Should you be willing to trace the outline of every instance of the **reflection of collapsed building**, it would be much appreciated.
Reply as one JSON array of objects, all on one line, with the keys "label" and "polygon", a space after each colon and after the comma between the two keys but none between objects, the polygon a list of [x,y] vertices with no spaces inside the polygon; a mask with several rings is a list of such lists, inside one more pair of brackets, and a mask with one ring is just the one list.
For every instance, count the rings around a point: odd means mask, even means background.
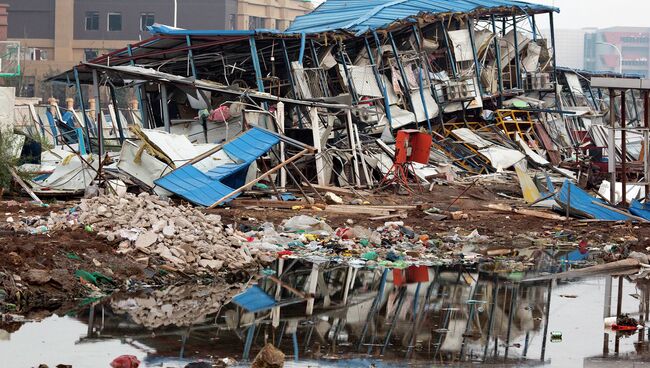
[{"label": "reflection of collapsed building", "polygon": [[[462,361],[489,362],[495,359],[525,359],[529,341],[545,332],[547,318],[549,284],[518,284],[498,275],[444,267],[414,267],[403,270],[357,269],[330,263],[315,265],[300,261],[292,261],[278,277],[295,291],[283,288],[268,278],[261,278],[258,284],[247,288],[258,288],[276,296],[276,304],[254,313],[247,309],[258,301],[236,305],[232,303],[220,306],[227,292],[223,288],[200,285],[167,288],[163,291],[131,296],[115,296],[109,303],[95,307],[91,314],[106,308],[107,322],[101,326],[94,318],[90,318],[96,336],[131,338],[174,356],[173,345],[182,352],[199,349],[211,356],[225,356],[245,359],[269,341],[297,359],[318,359],[330,357],[379,356],[389,361],[406,357],[413,361],[442,362]],[[311,305],[308,298],[292,302],[296,289],[314,297]],[[178,335],[183,339],[162,337]],[[541,352],[530,352],[536,358]],[[218,338],[219,344],[208,343]],[[147,331],[139,330],[137,325],[144,327]],[[156,346],[162,342],[170,346]],[[153,339],[152,330],[159,339]],[[524,341],[523,346],[512,347]]]},{"label": "reflection of collapsed building", "polygon": [[[516,167],[522,186],[530,189],[527,201],[536,203],[553,190],[530,181],[528,168],[540,168],[582,184],[598,185],[613,155],[628,161],[642,161],[643,133],[618,134],[605,128],[611,117],[636,127],[642,123],[644,96],[630,90],[610,99],[610,88],[594,88],[588,80],[595,75],[555,66],[553,31],[547,40],[538,31],[539,24],[548,20],[552,30],[555,8],[515,1],[421,3],[417,1],[357,3],[329,0],[297,20],[284,32],[263,29],[244,31],[178,29],[157,24],[150,27],[153,37],[83,63],[51,80],[75,86],[78,102],[86,100],[80,85],[93,84],[94,104],[63,109],[53,102],[49,111],[27,108],[25,130],[47,135],[56,147],[83,155],[100,153],[102,166],[86,170],[163,194],[176,194],[198,205],[213,206],[235,197],[263,179],[282,191],[292,183],[301,190],[303,185],[375,188],[392,182],[408,186],[408,179],[425,184],[442,177],[452,179],[456,173],[486,174]],[[35,191],[74,191],[82,161],[75,159],[75,168],[62,169],[62,164],[35,168],[45,174],[34,182]],[[432,135],[433,142],[394,138],[398,130],[416,128]],[[119,91],[130,88],[137,97],[128,109],[120,108]],[[570,210],[573,215],[612,218],[613,211]],[[252,126],[268,132],[269,141],[249,132]],[[580,206],[575,195],[573,201],[558,199],[562,206]],[[49,174],[63,178],[52,184],[46,181]],[[617,149],[608,154],[611,135]],[[643,177],[646,169],[636,169],[635,176]],[[626,114],[610,114],[625,106]]]}]

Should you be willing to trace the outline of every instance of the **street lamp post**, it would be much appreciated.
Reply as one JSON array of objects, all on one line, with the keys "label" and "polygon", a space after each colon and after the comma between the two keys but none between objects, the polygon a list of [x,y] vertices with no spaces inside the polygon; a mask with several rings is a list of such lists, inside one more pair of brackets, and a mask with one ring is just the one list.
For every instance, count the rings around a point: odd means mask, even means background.
[{"label": "street lamp post", "polygon": [[177,0],[173,0],[174,4],[174,17],[173,25],[176,29],[177,25]]},{"label": "street lamp post", "polygon": [[616,50],[619,56],[619,73],[624,73],[622,72],[623,58],[622,53],[619,47],[611,43],[605,42],[596,42],[596,44],[605,45],[612,47]]}]

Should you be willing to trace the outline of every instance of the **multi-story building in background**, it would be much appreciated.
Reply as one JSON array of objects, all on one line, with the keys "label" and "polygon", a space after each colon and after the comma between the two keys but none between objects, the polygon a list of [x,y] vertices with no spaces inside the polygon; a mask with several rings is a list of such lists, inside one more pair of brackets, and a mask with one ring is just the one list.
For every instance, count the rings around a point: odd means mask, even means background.
[{"label": "multi-story building in background", "polygon": [[148,37],[147,26],[157,23],[173,25],[175,19],[177,27],[189,29],[239,29],[270,28],[285,29],[296,16],[309,12],[312,8],[311,2],[302,0],[4,0],[8,5],[8,39],[21,42],[22,53],[22,72],[19,93],[26,96],[37,96],[49,94],[42,89],[41,82],[45,77],[70,68],[80,62],[92,59],[101,54]]},{"label": "multi-story building in background", "polygon": [[639,74],[646,77],[650,76],[650,28],[642,27],[612,27],[614,28],[599,29],[585,35],[584,47],[585,63],[585,69],[595,71],[618,71],[622,68],[623,73]]}]

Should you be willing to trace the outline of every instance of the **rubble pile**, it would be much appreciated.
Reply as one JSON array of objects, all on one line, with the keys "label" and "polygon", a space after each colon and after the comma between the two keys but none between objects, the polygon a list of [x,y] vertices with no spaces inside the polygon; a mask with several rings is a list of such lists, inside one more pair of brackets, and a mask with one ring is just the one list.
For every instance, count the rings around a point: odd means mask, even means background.
[{"label": "rubble pile", "polygon": [[222,224],[220,215],[204,214],[195,208],[183,206],[174,206],[170,201],[144,193],[136,196],[128,193],[122,196],[103,196],[90,199],[83,199],[78,207],[78,222],[90,227],[100,235],[105,237],[109,242],[120,241],[118,252],[125,253],[139,252],[145,255],[138,259],[147,264],[150,257],[157,256],[176,269],[192,272],[216,272],[225,267],[232,270],[243,269],[255,260],[240,245],[240,240],[228,233]]},{"label": "rubble pile", "polygon": [[138,324],[150,329],[171,326],[191,326],[204,322],[207,316],[217,312],[239,290],[230,286],[210,284],[199,287],[195,284],[190,285],[186,284],[153,291],[143,296],[130,297],[126,299],[112,299],[110,303],[113,312],[128,314],[133,321]]}]

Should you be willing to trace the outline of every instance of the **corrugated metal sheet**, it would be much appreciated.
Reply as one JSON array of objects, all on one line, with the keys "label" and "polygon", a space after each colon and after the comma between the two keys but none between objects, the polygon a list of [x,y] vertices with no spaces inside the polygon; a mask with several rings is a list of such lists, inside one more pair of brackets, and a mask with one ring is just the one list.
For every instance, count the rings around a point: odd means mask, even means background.
[{"label": "corrugated metal sheet", "polygon": [[[567,179],[560,190],[555,196],[556,202],[563,208],[570,207],[570,212],[574,215],[581,217],[604,220],[615,221],[621,221],[630,220],[630,217],[615,211],[603,207],[607,205],[603,200],[591,196],[583,190],[578,187]],[[570,205],[568,203],[570,199]]]},{"label": "corrugated metal sheet", "polygon": [[371,0],[327,0],[310,13],[296,18],[285,33],[316,33],[339,30],[344,30],[361,34],[367,31],[386,27],[395,21],[408,19],[422,13],[434,14],[439,13],[467,13],[482,9],[486,10],[503,7],[518,8],[527,13],[560,11],[558,8],[512,0]]},{"label": "corrugated metal sheet", "polygon": [[247,170],[251,163],[267,152],[280,141],[278,136],[270,132],[256,128],[252,128],[225,145],[223,149],[235,163],[218,166],[205,173],[191,165],[184,166],[155,181],[155,184],[197,205],[209,206],[244,184]]}]

